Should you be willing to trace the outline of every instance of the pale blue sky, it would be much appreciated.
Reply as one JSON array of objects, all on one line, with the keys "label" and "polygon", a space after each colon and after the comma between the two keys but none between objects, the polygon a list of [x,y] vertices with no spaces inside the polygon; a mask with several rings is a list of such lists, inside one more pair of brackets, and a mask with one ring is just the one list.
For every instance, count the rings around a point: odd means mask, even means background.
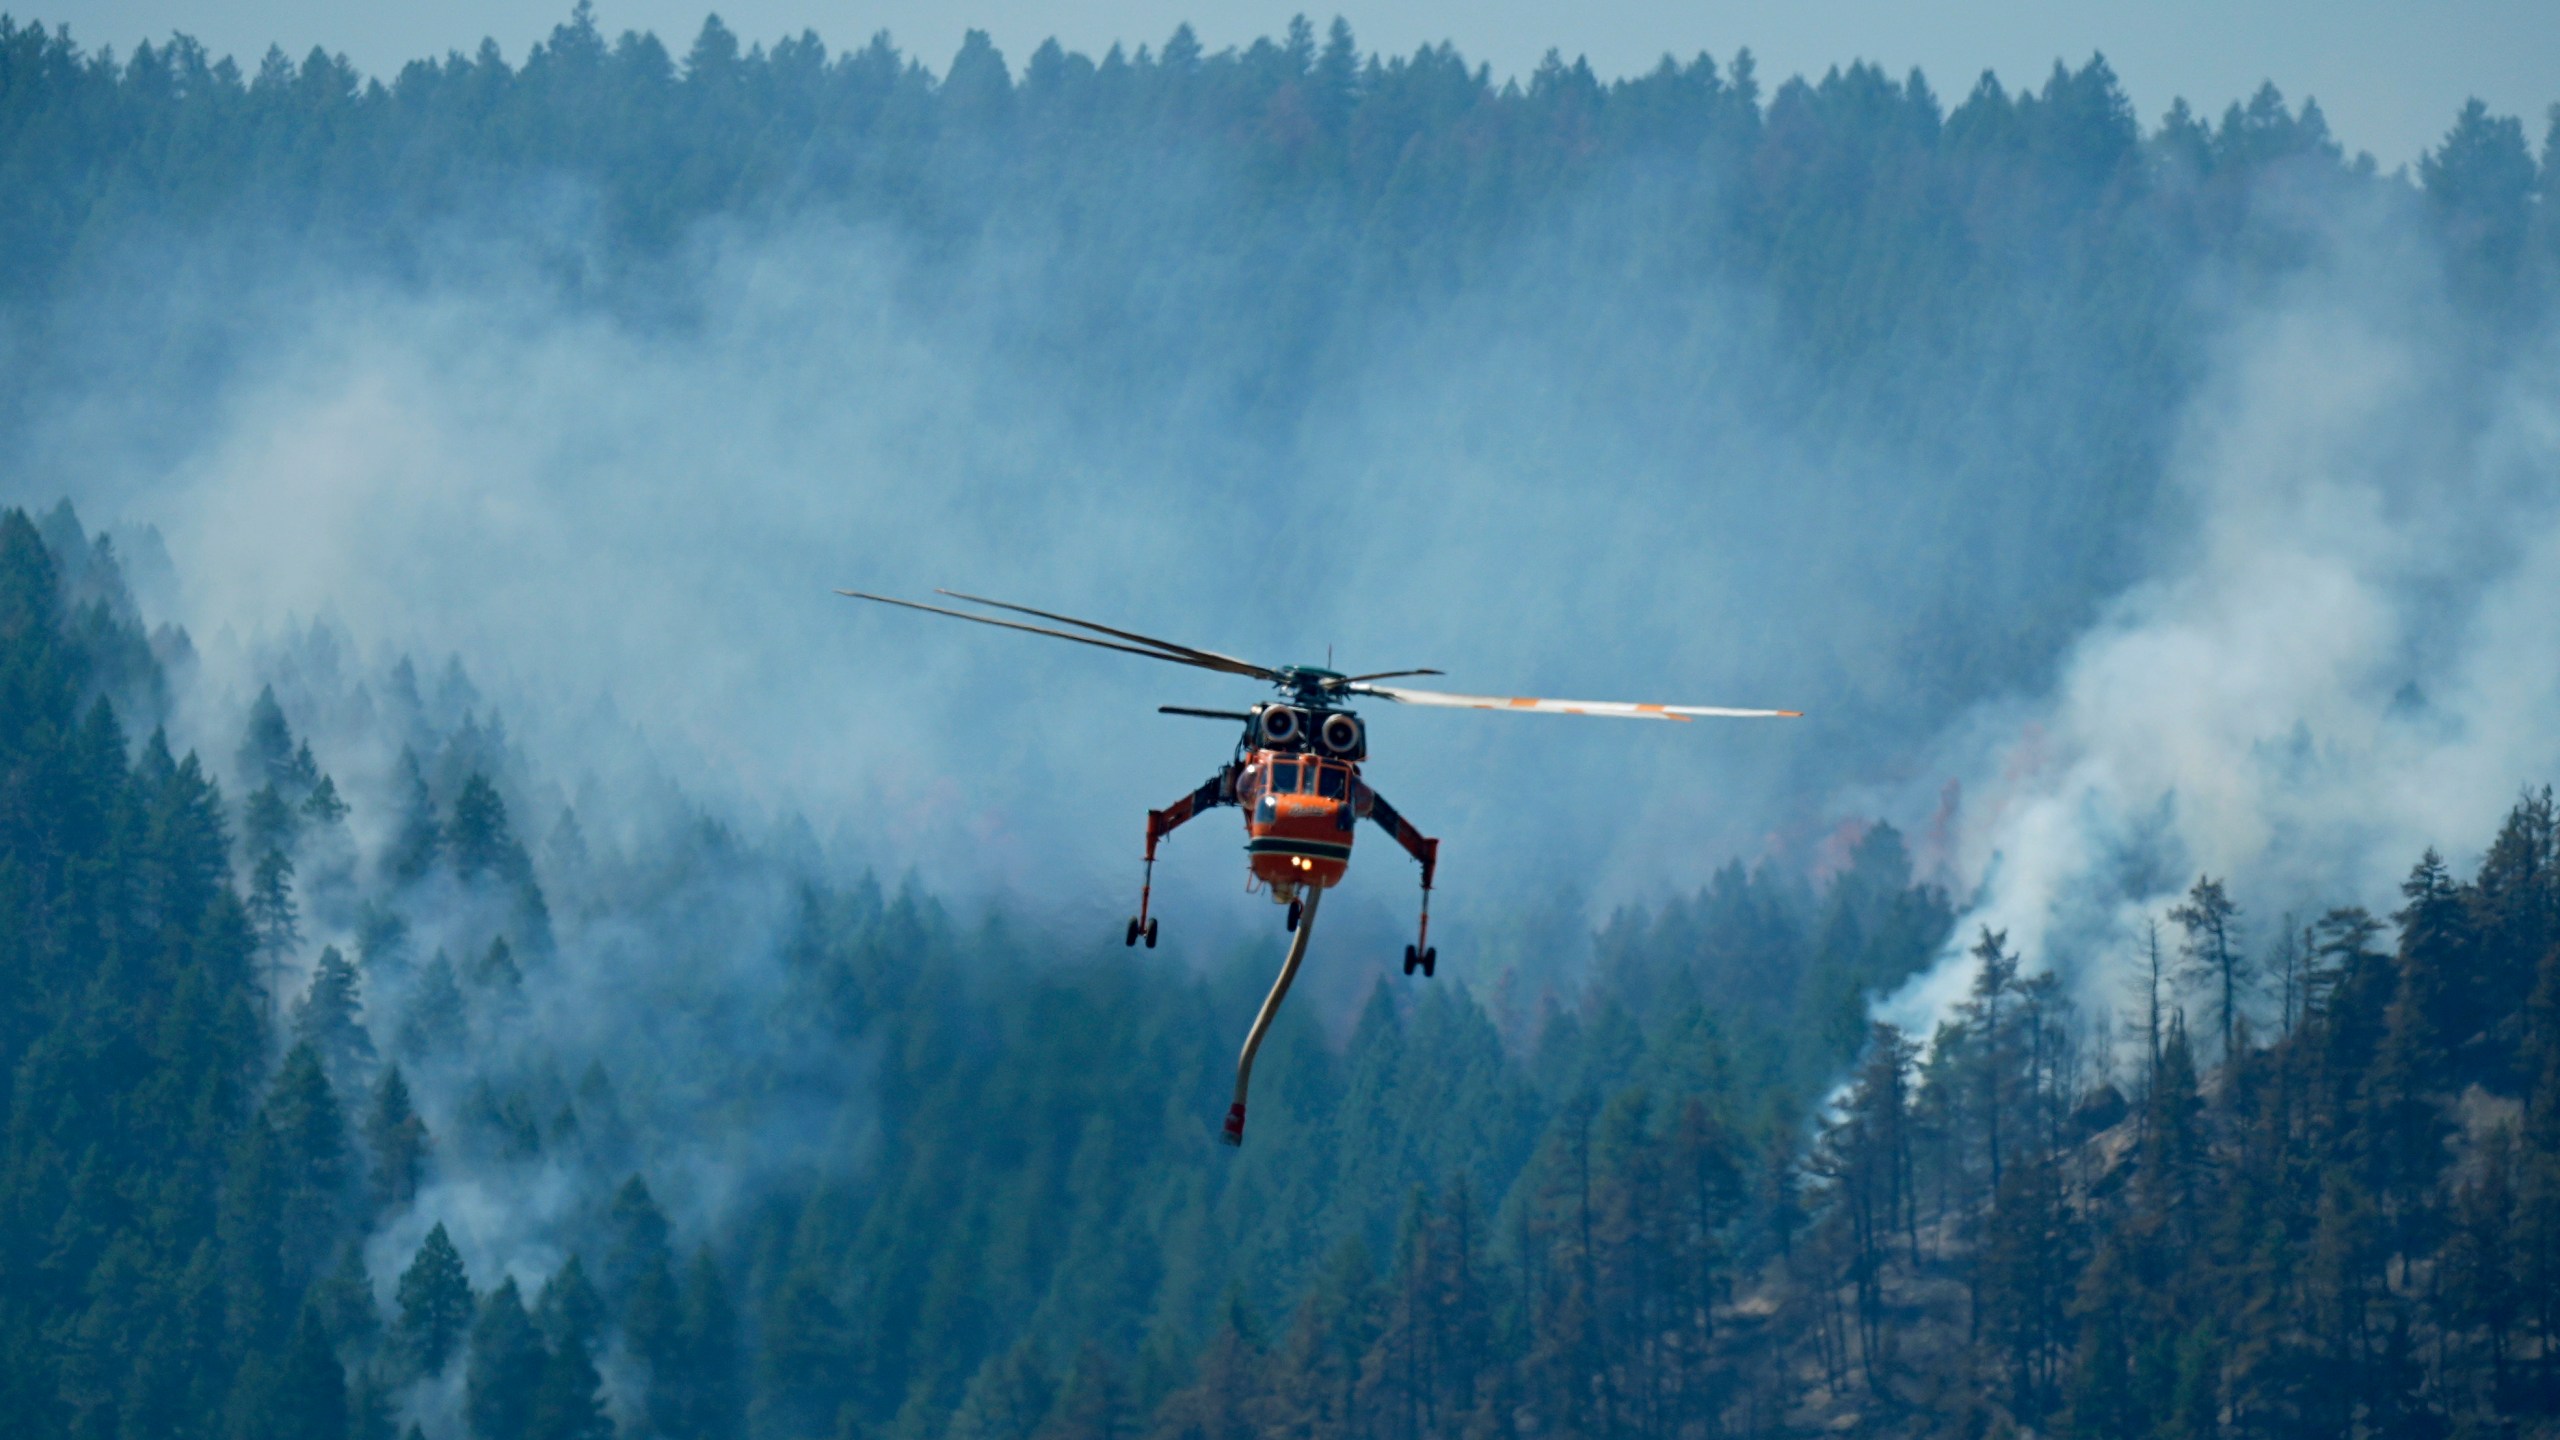
[{"label": "pale blue sky", "polygon": [[[2522,115],[2537,146],[2560,90],[2560,0],[2154,0],[2140,5],[2083,0],[1977,0],[1929,5],[1892,0],[1803,0],[1783,5],[1717,0],[1595,0],[1573,7],[1523,0],[1350,0],[1306,9],[1321,27],[1339,9],[1367,48],[1401,51],[1446,38],[1502,75],[1526,72],[1550,46],[1585,56],[1606,76],[1646,68],[1662,55],[1753,48],[1768,80],[1865,57],[1899,72],[1917,64],[1951,101],[1986,67],[2010,83],[2039,81],[2054,61],[2105,52],[2149,123],[2179,94],[2213,112],[2271,78],[2289,97],[2316,96],[2348,149],[2369,149],[2387,167],[2408,162],[2440,136],[2465,98],[2476,95],[2502,113]],[[712,8],[751,42],[812,29],[839,49],[882,29],[940,71],[967,27],[986,28],[1016,64],[1046,37],[1095,53],[1113,41],[1156,43],[1187,19],[1212,49],[1278,31],[1301,6],[1288,0],[963,0],[597,0],[605,29],[654,28],[679,52]],[[130,45],[178,30],[248,62],[275,42],[297,56],[316,44],[347,55],[366,72],[387,75],[405,60],[496,39],[512,61],[568,12],[568,0],[443,0],[434,4],[348,3],[344,0],[57,0],[46,10],[0,0],[25,18],[67,23],[85,44]]]}]

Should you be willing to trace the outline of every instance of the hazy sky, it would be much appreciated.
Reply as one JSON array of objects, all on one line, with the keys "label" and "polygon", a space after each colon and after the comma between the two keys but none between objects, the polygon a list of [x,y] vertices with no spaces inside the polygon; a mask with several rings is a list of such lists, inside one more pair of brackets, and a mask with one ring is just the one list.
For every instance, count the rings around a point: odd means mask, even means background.
[{"label": "hazy sky", "polygon": [[[1585,56],[1606,76],[1648,67],[1662,55],[1753,49],[1768,80],[1865,57],[1899,71],[1917,64],[1951,102],[1987,67],[2012,84],[2039,81],[2055,60],[2107,54],[2148,123],[2177,95],[2213,112],[2271,78],[2290,98],[2317,97],[2348,150],[2369,150],[2387,167],[2411,161],[2440,136],[2465,98],[2477,95],[2501,113],[2521,115],[2538,146],[2560,89],[2560,4],[2552,0],[2205,0],[1973,0],[1924,6],[1904,0],[1800,0],[1787,6],[1719,0],[1603,0],[1569,8],[1525,0],[1350,0],[1339,6],[1366,48],[1401,52],[1446,38],[1502,75],[1525,73],[1549,47]],[[247,62],[274,42],[297,56],[316,44],[347,55],[366,72],[387,75],[408,59],[472,47],[490,35],[514,61],[569,10],[549,0],[445,0],[437,5],[347,4],[339,0],[56,0],[57,8],[20,10],[21,17],[68,24],[82,42],[120,47],[180,30]],[[1212,49],[1279,31],[1300,7],[1289,0],[1202,4],[1197,0],[967,0],[719,0],[718,13],[748,41],[812,30],[838,48],[885,29],[939,72],[969,26],[987,29],[1017,64],[1045,37],[1096,53],[1113,41],[1156,43],[1187,19]],[[713,6],[706,0],[598,0],[599,21],[609,31],[654,28],[680,52]],[[1336,8],[1308,8],[1321,27]]]}]

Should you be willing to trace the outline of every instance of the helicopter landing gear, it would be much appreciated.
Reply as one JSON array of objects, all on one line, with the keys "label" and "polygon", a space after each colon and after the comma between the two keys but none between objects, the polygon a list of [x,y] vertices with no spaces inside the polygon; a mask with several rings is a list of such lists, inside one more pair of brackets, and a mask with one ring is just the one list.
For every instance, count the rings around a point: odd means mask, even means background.
[{"label": "helicopter landing gear", "polygon": [[1401,846],[1421,864],[1421,893],[1417,941],[1404,949],[1404,972],[1411,976],[1418,968],[1426,978],[1436,970],[1436,950],[1428,944],[1429,907],[1436,871],[1438,840],[1423,835],[1381,796],[1364,788],[1360,799],[1367,807],[1364,813],[1395,837]]},{"label": "helicopter landing gear", "polygon": [[1128,921],[1123,944],[1134,948],[1142,938],[1148,949],[1157,947],[1158,923],[1149,914],[1152,886],[1152,870],[1159,841],[1189,819],[1215,806],[1232,803],[1232,771],[1222,771],[1192,793],[1163,810],[1152,810],[1148,813],[1140,911]]},{"label": "helicopter landing gear", "polygon": [[1288,905],[1284,922],[1286,931],[1294,934],[1299,927],[1303,912],[1303,901],[1292,899]]}]

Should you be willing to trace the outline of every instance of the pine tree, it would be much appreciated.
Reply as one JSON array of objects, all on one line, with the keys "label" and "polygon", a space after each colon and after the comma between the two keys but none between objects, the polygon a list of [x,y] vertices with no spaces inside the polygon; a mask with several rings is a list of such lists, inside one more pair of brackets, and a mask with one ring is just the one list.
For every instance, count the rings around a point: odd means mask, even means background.
[{"label": "pine tree", "polygon": [[2494,1399],[2509,1393],[2510,1337],[2523,1309],[2524,1293],[2518,1284],[2518,1240],[2514,1182],[2515,1148],[2513,1132],[2503,1126],[2493,1130],[2479,1148],[2474,1174],[2462,1184],[2455,1197],[2450,1236],[2442,1250],[2449,1330],[2466,1337],[2477,1335],[2488,1354],[2491,1373],[2488,1392]]},{"label": "pine tree", "polygon": [[404,747],[399,762],[399,783],[402,795],[400,817],[384,865],[390,876],[399,882],[413,882],[426,876],[441,854],[444,836],[443,826],[414,751]]},{"label": "pine tree", "polygon": [[[259,1416],[244,1433],[276,1440],[344,1440],[349,1430],[345,1371],[334,1353],[325,1324],[310,1308],[303,1309],[281,1355],[273,1368]],[[235,1433],[242,1433],[235,1417]]]},{"label": "pine tree", "polygon": [[351,1242],[340,1246],[336,1265],[329,1275],[312,1286],[306,1295],[306,1305],[320,1317],[327,1335],[340,1354],[359,1357],[372,1353],[381,1337],[382,1321],[360,1246]]},{"label": "pine tree", "polygon": [[2404,1277],[2423,1251],[2432,1247],[2439,1211],[2435,1183],[2449,1161],[2445,1143],[2452,1130],[2434,1086],[2448,1071],[2448,1057],[2428,1013],[2424,992],[2408,983],[2405,979],[2390,1007],[2385,1038],[2364,1086],[2360,1150],[2368,1158],[2371,1184],[2384,1212],[2387,1228]]},{"label": "pine tree", "polygon": [[341,797],[331,777],[322,773],[300,808],[302,816],[323,829],[343,823],[351,809]]},{"label": "pine tree", "polygon": [[522,973],[515,961],[513,951],[503,935],[495,938],[473,966],[470,976],[472,983],[480,990],[501,996],[513,996],[522,990]]},{"label": "pine tree", "polygon": [[290,852],[299,836],[298,814],[271,782],[252,791],[244,802],[242,816],[242,848],[249,857],[262,856],[270,851]]},{"label": "pine tree", "polygon": [[283,1207],[287,1180],[274,1131],[263,1116],[254,1117],[229,1156],[215,1231],[221,1258],[225,1348],[233,1353],[270,1350],[283,1339],[289,1311],[283,1260]]},{"label": "pine tree", "polygon": [[685,1411],[687,1368],[693,1357],[685,1349],[681,1300],[673,1274],[663,1254],[652,1263],[641,1263],[622,1288],[618,1328],[628,1353],[644,1367],[647,1386],[641,1403],[649,1430],[675,1440],[692,1434]]},{"label": "pine tree", "polygon": [[410,964],[409,922],[396,910],[370,899],[360,906],[356,915],[356,937],[357,959],[363,974],[379,988],[382,984],[405,978]]},{"label": "pine tree", "polygon": [[281,850],[269,849],[261,856],[254,869],[246,906],[265,971],[270,1019],[280,1011],[282,976],[301,940],[298,913],[292,891],[293,864]]},{"label": "pine tree", "polygon": [[2144,1045],[2143,1086],[2147,1090],[2155,1083],[2165,1031],[2166,1015],[2164,1004],[2167,977],[2157,919],[2146,919],[2144,947],[2140,969],[2133,983],[2136,1020]]},{"label": "pine tree", "polygon": [[552,1356],[527,1314],[514,1280],[506,1277],[482,1304],[471,1331],[465,1387],[465,1412],[474,1440],[531,1440],[536,1405]]},{"label": "pine tree", "polygon": [[[2394,1006],[2412,1010],[2405,1022],[2393,1021],[2403,1043],[2422,1046],[2410,1059],[2424,1074],[2423,1084],[2455,1086],[2457,1074],[2466,1080],[2494,1070],[2477,1044],[2489,1021],[2473,979],[2484,963],[2472,902],[2451,876],[2439,855],[2430,847],[2401,887],[2406,904],[2393,917],[2401,928]],[[2460,1057],[2458,1073],[2438,1068]],[[2515,996],[2500,997],[2500,1008],[2512,1006]]]},{"label": "pine tree", "polygon": [[348,1148],[346,1119],[316,1053],[309,1046],[297,1046],[288,1056],[263,1113],[276,1138],[282,1177],[282,1250],[289,1279],[298,1286],[317,1274],[350,1214],[354,1170]]},{"label": "pine tree", "polygon": [[253,704],[237,761],[240,779],[249,787],[277,786],[291,782],[295,742],[271,685],[264,686]]},{"label": "pine tree", "polygon": [[446,829],[446,842],[457,874],[467,882],[486,875],[515,879],[520,852],[510,830],[505,806],[491,782],[477,771],[469,776],[455,801],[452,818]]},{"label": "pine tree", "polygon": [[2244,1023],[2250,987],[2238,928],[2239,908],[2229,897],[2222,882],[2200,874],[2184,902],[2169,911],[2170,919],[2183,929],[2182,978],[2190,985],[2200,988],[2218,1033],[2225,1061],[2235,1055],[2239,1027]]},{"label": "pine tree", "polygon": [[415,1112],[402,1071],[395,1065],[387,1069],[376,1091],[366,1126],[366,1142],[372,1158],[370,1199],[377,1214],[407,1204],[415,1197],[430,1155],[430,1143],[424,1120]]},{"label": "pine tree", "polygon": [[2069,1321],[2080,1265],[2077,1233],[2059,1166],[2047,1155],[2030,1152],[2011,1167],[1993,1201],[1977,1258],[1983,1333],[2007,1353],[2012,1411],[2023,1418],[2042,1417],[2061,1403],[2062,1363],[2073,1339]]},{"label": "pine tree", "polygon": [[669,1227],[641,1175],[630,1175],[614,1196],[606,1221],[610,1238],[602,1275],[603,1291],[609,1302],[619,1302],[628,1296],[646,1273],[671,1273],[672,1255],[668,1247]]},{"label": "pine tree", "polygon": [[580,1262],[574,1255],[547,1281],[536,1305],[536,1318],[549,1347],[535,1395],[528,1435],[531,1440],[612,1440],[613,1428],[603,1409],[600,1378],[591,1358],[602,1326],[602,1302],[586,1279]]},{"label": "pine tree", "polygon": [[321,1059],[334,1087],[351,1090],[362,1088],[376,1060],[374,1045],[361,1020],[362,1006],[360,984],[354,968],[334,945],[323,948],[308,992],[295,1006],[293,1031],[298,1044],[312,1049]]},{"label": "pine tree", "polygon": [[2147,1432],[2147,1417],[2139,1403],[2134,1370],[2138,1317],[2134,1259],[2121,1230],[2110,1230],[2079,1277],[2072,1312],[2078,1327],[2068,1405],[2068,1433],[2077,1436],[2134,1436]]},{"label": "pine tree", "polygon": [[403,1015],[396,1047],[400,1056],[413,1063],[441,1060],[456,1055],[468,1035],[468,1010],[448,957],[440,951],[422,971]]},{"label": "pine tree", "polygon": [[394,1339],[410,1374],[431,1377],[441,1373],[472,1322],[474,1301],[463,1263],[441,1222],[431,1229],[413,1260],[399,1279]]},{"label": "pine tree", "polygon": [[682,1298],[682,1350],[687,1359],[679,1391],[678,1413],[684,1418],[681,1435],[699,1440],[738,1440],[747,1434],[747,1403],[740,1322],[716,1258],[707,1246],[697,1250],[685,1273]]}]

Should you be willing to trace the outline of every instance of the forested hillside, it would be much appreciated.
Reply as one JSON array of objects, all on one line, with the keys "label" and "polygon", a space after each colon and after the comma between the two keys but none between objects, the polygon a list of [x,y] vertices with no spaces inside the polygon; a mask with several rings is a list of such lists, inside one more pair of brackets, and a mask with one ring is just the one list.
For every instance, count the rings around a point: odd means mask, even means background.
[{"label": "forested hillside", "polygon": [[[1224,1319],[1285,1316],[1310,1286],[1366,1286],[1428,1224],[1548,1241],[1531,1173],[1553,1185],[1557,1144],[1587,1145],[1599,1098],[1619,1097],[1615,1135],[1657,1095],[1681,1165],[1718,1183],[1694,1239],[1697,1282],[1733,1283],[1721,1236],[1796,1212],[1789,1174],[1802,1110],[1857,1036],[1862,995],[1925,964],[1950,920],[1889,827],[1871,831],[1825,884],[1731,866],[1692,901],[1612,927],[1602,982],[1570,1012],[1548,996],[1379,989],[1340,1045],[1301,1006],[1274,1035],[1252,1149],[1236,1157],[1211,1143],[1237,1027],[1268,979],[1253,951],[1200,975],[1113,947],[1057,964],[1034,923],[995,916],[964,928],[922,894],[830,881],[806,859],[743,847],[705,819],[609,849],[560,811],[536,861],[515,820],[544,789],[486,714],[443,712],[403,666],[360,687],[399,760],[345,790],[269,689],[248,714],[233,762],[173,757],[161,733],[130,741],[117,715],[151,711],[163,684],[107,543],[60,509],[45,527],[7,513],[8,837],[8,1383],[48,1433],[380,1434],[413,1413],[435,1434],[596,1434],[605,1373],[634,1433],[783,1435],[1026,1424],[1046,1416],[1051,1375],[1078,1364],[1099,1426],[1132,1426],[1189,1382],[1199,1339]],[[717,953],[654,961],[744,871],[790,892],[770,993],[742,993]],[[653,1196],[665,1191],[713,1221],[681,1231]],[[593,1006],[650,1034],[602,1033],[568,1007]]]},{"label": "forested hillside", "polygon": [[[12,510],[0,524],[7,781],[6,1384],[33,1434],[704,1435],[1786,1434],[1848,1417],[1886,1433],[2405,1434],[2553,1414],[2560,1302],[2560,833],[2547,792],[2524,797],[2470,883],[2423,856],[2391,925],[2348,907],[2245,953],[2237,902],[2208,877],[2154,934],[2129,1072],[2059,991],[1986,930],[1971,999],[1923,1046],[1883,1024],[1859,1035],[1861,1001],[1929,960],[1952,915],[1881,826],[1822,884],[1730,866],[1691,900],[1614,922],[1578,1005],[1382,986],[1338,1046],[1301,1012],[1282,1024],[1252,1148],[1236,1158],[1208,1143],[1233,1028],[1263,979],[1243,956],[1204,979],[1111,949],[1059,966],[1000,916],[964,930],[924,897],[798,875],[778,990],[727,1020],[740,1043],[597,1036],[557,1013],[594,984],[656,986],[642,1004],[698,1012],[742,999],[650,968],[573,980],[543,971],[627,948],[626,919],[703,868],[794,866],[701,829],[607,860],[565,812],[537,866],[499,788],[537,789],[472,715],[442,734],[395,675],[383,723],[407,736],[379,850],[351,841],[348,801],[269,691],[249,715],[229,792],[204,761],[122,728],[163,686],[105,543]],[[753,1192],[704,1210],[702,1166],[757,1174]],[[358,936],[301,973],[304,925]],[[708,1221],[678,1228],[653,1196],[652,1172]],[[754,1097],[798,1088],[784,1141]],[[1855,1061],[1853,1083],[1822,1107],[1823,1079]],[[412,915],[443,942],[422,958]]]},{"label": "forested hillside", "polygon": [[[2530,735],[2505,826],[2412,855],[2400,899],[2276,890],[2129,841],[2090,868],[2184,865],[2145,932],[2053,931],[2049,954],[1972,923],[1956,793],[1897,829],[1861,802],[1943,782],[1931,736],[2044,681],[2209,498],[2173,480],[2205,377],[2249,306],[2388,268],[2460,418],[2416,469],[2494,451],[2547,489],[2532,426],[2489,423],[2538,382],[2560,284],[2560,138],[2471,106],[2412,175],[2380,175],[2278,92],[2145,125],[2097,58],[2013,94],[1988,78],[1956,99],[1862,65],[1764,90],[1745,53],[1609,83],[1560,60],[1509,84],[1446,49],[1371,57],[1341,25],[1208,55],[1182,30],[1158,48],[1006,61],[976,36],[939,76],[890,47],[744,46],[714,19],[680,59],[650,35],[603,36],[584,6],[519,64],[488,47],[368,81],[321,52],[244,71],[182,39],[118,56],[0,17],[0,700],[0,1411],[26,1436],[1036,1440],[1801,1435],[2158,1437],[2560,1435],[2560,829]],[[588,704],[565,677],[470,653],[403,655],[322,615],[236,637],[231,613],[149,609],[219,552],[161,553],[149,510],[71,505],[134,470],[202,471],[198,444],[317,292],[437,298],[530,270],[546,326],[665,338],[719,332],[768,272],[722,260],[818,218],[888,255],[881,327],[984,344],[962,390],[1044,396],[1099,455],[1172,453],[1198,492],[1402,503],[1378,472],[1335,464],[1408,417],[1346,421],[1356,388],[1483,353],[1534,483],[1619,505],[1668,569],[1735,567],[1772,615],[1822,610],[1788,682],[1828,687],[1825,742],[1729,788],[1556,786],[1572,807],[1728,810],[1759,848],[1658,848],[1669,882],[1585,925],[1575,859],[1535,855],[1545,893],[1482,894],[1441,974],[1285,1012],[1263,1057],[1249,1147],[1212,1143],[1241,1026],[1269,982],[1270,944],[1140,951],[1018,900],[947,901],[951,876],[848,859],[893,813],[811,816],[734,797],[721,770],[648,757],[647,714],[511,729],[523,706]],[[1753,648],[1705,605],[1628,604],[1559,627],[1573,651]],[[1932,970],[1972,978],[1928,1034],[1877,1023],[1879,1001]],[[324,549],[327,488],[237,525]],[[728,495],[650,488],[633,445],[631,507],[677,497],[711,549]],[[1806,493],[1743,467],[1736,429],[1788,437]],[[2249,759],[2309,771],[2346,764],[2303,724]],[[1238,549],[1219,579],[1294,584],[1302,557]],[[2393,722],[2457,735],[2462,715],[2408,684]],[[712,650],[680,656],[692,688],[755,691]],[[961,470],[958,504],[1058,518]],[[522,518],[502,489],[472,513],[493,546]],[[604,663],[637,673],[654,631]]]}]

